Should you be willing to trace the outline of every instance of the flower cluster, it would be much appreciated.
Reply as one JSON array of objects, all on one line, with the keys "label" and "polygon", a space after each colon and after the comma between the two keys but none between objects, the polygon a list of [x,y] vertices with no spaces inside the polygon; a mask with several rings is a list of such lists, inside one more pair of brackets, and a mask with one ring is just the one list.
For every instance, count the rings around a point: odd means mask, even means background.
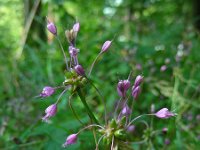
[{"label": "flower cluster", "polygon": [[[67,137],[66,141],[63,145],[63,147],[76,143],[78,138],[79,134],[86,129],[94,128],[94,127],[99,129],[95,130],[101,135],[97,144],[96,142],[96,149],[98,149],[98,146],[101,140],[103,140],[104,144],[111,147],[113,150],[115,146],[116,148],[120,142],[129,142],[129,133],[134,132],[135,128],[135,121],[144,116],[156,116],[157,118],[166,119],[176,115],[172,112],[170,112],[167,108],[163,108],[156,113],[140,115],[132,119],[133,107],[134,100],[139,99],[138,98],[141,93],[141,85],[143,81],[144,77],[140,75],[138,75],[131,86],[131,82],[132,72],[126,80],[120,80],[117,85],[116,93],[118,93],[120,100],[118,101],[114,111],[113,112],[110,119],[106,116],[106,106],[105,101],[102,95],[90,79],[90,76],[94,66],[100,56],[106,52],[110,47],[113,41],[108,40],[103,44],[99,53],[93,62],[88,72],[87,73],[78,60],[78,54],[80,51],[75,44],[78,33],[80,29],[80,25],[78,22],[73,25],[72,29],[64,31],[69,44],[68,49],[69,60],[67,57],[58,35],[56,25],[52,22],[48,20],[47,27],[48,31],[54,35],[58,41],[60,47],[64,57],[65,65],[66,63],[65,79],[62,86],[55,87],[47,86],[43,88],[43,89],[39,96],[43,98],[48,97],[54,94],[56,90],[62,88],[63,92],[59,96],[55,103],[46,108],[45,115],[42,119],[43,121],[48,122],[50,118],[56,115],[58,103],[61,99],[62,95],[68,90],[71,89],[72,95],[75,93],[79,96],[83,105],[87,111],[88,115],[93,123],[83,128],[78,132],[72,134]],[[86,84],[90,84],[96,91],[100,96],[105,107],[105,122],[101,122],[101,118],[96,118],[93,111],[90,108],[85,99],[83,92],[83,88]],[[130,95],[128,94],[130,89]],[[167,131],[163,129],[163,132]]]}]

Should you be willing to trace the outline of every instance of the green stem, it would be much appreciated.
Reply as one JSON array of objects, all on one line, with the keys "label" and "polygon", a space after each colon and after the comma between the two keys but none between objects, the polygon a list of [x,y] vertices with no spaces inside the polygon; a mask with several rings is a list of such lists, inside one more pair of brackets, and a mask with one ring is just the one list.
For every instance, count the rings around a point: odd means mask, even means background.
[{"label": "green stem", "polygon": [[85,99],[85,97],[84,97],[80,88],[77,88],[77,92],[84,106],[85,107],[90,118],[92,120],[97,124],[99,125],[100,124],[90,109]]}]

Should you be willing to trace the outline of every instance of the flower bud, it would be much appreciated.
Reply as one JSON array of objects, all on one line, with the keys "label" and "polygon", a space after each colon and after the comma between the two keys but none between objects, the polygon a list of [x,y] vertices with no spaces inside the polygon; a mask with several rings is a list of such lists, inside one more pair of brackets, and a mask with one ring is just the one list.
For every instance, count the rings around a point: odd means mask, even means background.
[{"label": "flower bud", "polygon": [[173,116],[175,116],[175,114],[171,112],[166,108],[162,108],[162,109],[155,113],[155,114],[158,118],[165,119],[169,118]]},{"label": "flower bud", "polygon": [[63,147],[65,147],[69,145],[73,144],[77,142],[77,134],[72,134],[68,136],[65,143],[64,142]]},{"label": "flower bud", "polygon": [[78,22],[73,25],[73,30],[74,32],[78,32],[80,29],[80,23]]},{"label": "flower bud", "polygon": [[128,80],[122,80],[118,82],[117,91],[119,95],[119,96],[124,97],[125,97],[126,91],[129,89],[130,85],[130,81]]},{"label": "flower bud", "polygon": [[42,119],[43,121],[48,122],[48,120],[49,118],[54,116],[56,114],[57,110],[57,105],[55,104],[54,104],[50,105],[50,106],[46,108],[45,112],[46,114]]},{"label": "flower bud", "polygon": [[166,144],[164,145],[169,145],[171,143],[169,139],[167,137],[164,142]]},{"label": "flower bud", "polygon": [[101,52],[106,52],[109,48],[111,45],[112,41],[106,41],[103,45],[101,49]]},{"label": "flower bud", "polygon": [[133,125],[131,125],[127,127],[127,131],[130,133],[134,132],[135,128],[135,126]]},{"label": "flower bud", "polygon": [[165,127],[165,128],[162,129],[163,134],[166,134],[168,130],[169,129]]},{"label": "flower bud", "polygon": [[80,65],[76,65],[74,68],[74,69],[78,75],[83,76],[85,75],[85,72],[82,66]]},{"label": "flower bud", "polygon": [[47,29],[50,30],[48,31],[55,35],[57,35],[57,29],[54,23],[49,21],[48,21],[47,25]]},{"label": "flower bud", "polygon": [[137,99],[139,95],[141,92],[140,86],[134,87],[136,86],[133,86],[132,91],[132,97],[133,95],[134,99]]},{"label": "flower bud", "polygon": [[123,115],[128,117],[132,112],[132,111],[128,106],[127,104],[122,110],[121,112],[122,114]]},{"label": "flower bud", "polygon": [[69,52],[71,57],[73,57],[77,56],[77,55],[79,51],[80,50],[72,46],[69,46]]},{"label": "flower bud", "polygon": [[134,86],[136,87],[140,85],[143,80],[143,77],[140,75],[138,75],[135,80]]},{"label": "flower bud", "polygon": [[55,89],[53,87],[47,86],[46,87],[45,86],[40,94],[41,97],[47,97],[52,95],[53,93],[54,95]]},{"label": "flower bud", "polygon": [[166,67],[168,66],[164,65],[162,67],[161,65],[160,71],[163,72],[168,68]]}]

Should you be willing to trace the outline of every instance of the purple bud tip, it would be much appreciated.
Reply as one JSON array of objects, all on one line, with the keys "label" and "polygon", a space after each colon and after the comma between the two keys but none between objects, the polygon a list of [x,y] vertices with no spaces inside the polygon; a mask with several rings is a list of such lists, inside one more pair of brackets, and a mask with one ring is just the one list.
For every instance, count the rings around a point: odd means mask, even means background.
[{"label": "purple bud tip", "polygon": [[143,80],[143,76],[139,75],[138,75],[135,80],[134,86],[136,87],[140,85]]},{"label": "purple bud tip", "polygon": [[166,134],[168,130],[168,128],[163,128],[162,131],[165,135]]},{"label": "purple bud tip", "polygon": [[74,32],[78,32],[80,29],[80,23],[78,22],[73,25],[73,30]]},{"label": "purple bud tip", "polygon": [[117,91],[119,95],[119,96],[124,97],[125,97],[126,92],[130,87],[130,81],[128,80],[122,80],[118,82]]},{"label": "purple bud tip", "polygon": [[162,109],[155,113],[155,114],[158,118],[165,119],[169,118],[176,115],[177,114],[175,114],[171,112],[166,108],[162,108]]},{"label": "purple bud tip", "polygon": [[135,130],[135,126],[133,125],[131,125],[127,127],[127,131],[130,133],[134,132]]},{"label": "purple bud tip", "polygon": [[166,144],[164,145],[169,145],[170,144],[170,140],[167,138],[166,138],[164,143]]},{"label": "purple bud tip", "polygon": [[109,48],[111,45],[112,41],[106,41],[103,45],[101,49],[101,52],[106,52]]},{"label": "purple bud tip", "polygon": [[80,65],[76,65],[74,68],[75,72],[79,75],[84,76],[85,74],[85,72],[82,66]]},{"label": "purple bud tip", "polygon": [[128,117],[132,112],[132,111],[128,106],[127,104],[122,110],[121,112],[123,116],[124,115]]},{"label": "purple bud tip", "polygon": [[63,147],[65,147],[69,145],[73,144],[77,142],[77,134],[72,134],[68,136],[65,143],[64,142]]},{"label": "purple bud tip", "polygon": [[54,95],[55,89],[53,87],[47,86],[46,87],[45,86],[40,94],[41,97],[47,97],[52,95],[53,93]]},{"label": "purple bud tip", "polygon": [[50,106],[46,108],[45,112],[46,114],[42,119],[43,121],[48,122],[48,120],[49,118],[54,116],[56,114],[57,110],[57,105],[55,104],[54,104],[50,105]]},{"label": "purple bud tip", "polygon": [[161,65],[160,71],[163,72],[168,68],[166,67],[168,66],[164,65],[162,67]]},{"label": "purple bud tip", "polygon": [[136,100],[141,92],[140,86],[134,87],[136,86],[133,86],[132,91],[132,95],[134,98]]},{"label": "purple bud tip", "polygon": [[53,22],[49,22],[48,20],[47,28],[49,31],[50,32],[55,35],[57,35],[57,29],[54,23]]}]

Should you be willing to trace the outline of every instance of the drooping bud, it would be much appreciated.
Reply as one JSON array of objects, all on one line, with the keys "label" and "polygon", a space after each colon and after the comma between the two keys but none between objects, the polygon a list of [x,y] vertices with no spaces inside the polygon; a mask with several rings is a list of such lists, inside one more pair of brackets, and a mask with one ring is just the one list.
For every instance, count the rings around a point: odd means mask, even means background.
[{"label": "drooping bud", "polygon": [[40,97],[47,97],[52,95],[53,93],[54,95],[55,89],[53,87],[47,86],[46,87],[45,86],[40,94]]},{"label": "drooping bud", "polygon": [[75,71],[78,75],[83,76],[85,75],[85,72],[82,66],[80,65],[76,65],[74,68]]},{"label": "drooping bud", "polygon": [[48,19],[47,28],[49,31],[50,32],[55,35],[57,35],[57,29],[54,23],[49,21]]},{"label": "drooping bud", "polygon": [[132,111],[128,106],[127,104],[122,110],[121,112],[122,114],[123,115],[128,117],[132,112]]},{"label": "drooping bud", "polygon": [[143,80],[143,77],[140,75],[138,75],[135,80],[134,86],[136,87],[140,85]]},{"label": "drooping bud", "polygon": [[127,127],[127,131],[130,133],[134,132],[135,128],[135,126],[133,125],[131,125]]},{"label": "drooping bud", "polygon": [[78,139],[77,134],[72,134],[68,136],[65,143],[64,142],[63,147],[65,147],[69,145],[73,144],[77,142],[77,137]]},{"label": "drooping bud", "polygon": [[171,112],[166,108],[162,108],[162,109],[155,113],[155,114],[158,118],[165,119],[169,118],[176,115],[177,114],[175,114]]},{"label": "drooping bud", "polygon": [[117,90],[119,95],[119,96],[124,97],[125,97],[127,89],[128,90],[130,86],[130,81],[128,80],[122,80],[118,82]]},{"label": "drooping bud", "polygon": [[109,48],[111,45],[112,41],[106,41],[103,45],[101,49],[101,52],[106,52]]},{"label": "drooping bud", "polygon": [[74,32],[78,32],[80,29],[80,23],[78,22],[73,25],[73,30]]},{"label": "drooping bud", "polygon": [[133,95],[134,99],[137,99],[140,93],[141,93],[141,89],[140,86],[134,87],[136,86],[133,86],[132,91],[132,97]]},{"label": "drooping bud", "polygon": [[46,108],[45,112],[46,114],[42,119],[43,121],[48,122],[48,120],[49,118],[54,116],[56,114],[57,110],[57,105],[55,104],[54,104],[50,105],[50,106]]},{"label": "drooping bud", "polygon": [[164,72],[167,68],[167,66],[166,65],[162,65],[160,69],[161,72]]}]

